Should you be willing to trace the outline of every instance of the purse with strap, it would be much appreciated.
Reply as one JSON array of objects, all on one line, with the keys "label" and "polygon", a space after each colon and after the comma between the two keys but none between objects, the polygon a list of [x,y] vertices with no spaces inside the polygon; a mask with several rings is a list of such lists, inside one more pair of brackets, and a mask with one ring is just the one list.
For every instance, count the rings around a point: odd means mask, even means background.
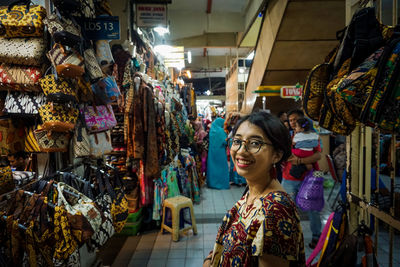
[{"label": "purse with strap", "polygon": [[108,130],[116,126],[117,124],[111,104],[106,106],[88,106],[83,109],[81,109],[81,113],[84,114],[86,126],[90,133],[100,132]]},{"label": "purse with strap", "polygon": [[25,140],[24,145],[25,143],[24,150],[25,152],[34,153],[41,152],[38,142],[36,139],[34,132],[35,131],[35,127],[31,126],[33,127],[26,128]]},{"label": "purse with strap", "polygon": [[50,74],[40,79],[40,84],[43,91],[46,96],[48,101],[59,102],[75,102],[78,100],[77,93],[75,89],[70,81],[62,77],[57,77],[52,74]]},{"label": "purse with strap", "polygon": [[71,107],[66,106],[53,103],[47,103],[39,108],[39,112],[41,119],[43,123],[42,125],[43,129],[49,131],[64,132],[69,131],[74,129],[79,113],[78,109]]},{"label": "purse with strap", "polygon": [[112,76],[108,76],[100,80],[95,84],[92,85],[92,90],[95,95],[96,99],[103,104],[108,104],[117,101],[119,96],[121,95],[120,91],[114,77]]},{"label": "purse with strap", "polygon": [[323,176],[323,172],[319,171],[309,171],[306,175],[302,183],[298,193],[296,197],[296,203],[303,211],[307,211],[311,210],[320,211],[324,208],[323,184],[324,179]]},{"label": "purse with strap", "polygon": [[[66,183],[59,182],[57,183],[58,197],[58,206],[64,205],[67,211],[72,215],[78,214],[79,213],[83,215],[89,222],[94,232],[98,231],[102,222],[102,215],[100,211],[96,207],[94,202],[86,196],[81,193],[77,190],[65,184]],[[67,201],[67,199],[64,195],[64,189],[69,189],[67,190],[75,194],[80,197],[71,199],[70,197],[70,201]]]},{"label": "purse with strap", "polygon": [[93,48],[89,48],[84,51],[85,66],[88,74],[91,80],[92,81],[96,81],[102,78],[103,77],[103,73],[101,68],[100,67],[98,62],[97,61],[95,53]]},{"label": "purse with strap", "polygon": [[4,6],[0,7],[0,16],[1,20],[0,29],[0,36],[8,38],[21,37],[39,37],[43,36],[44,32],[44,25],[43,20],[46,16],[46,9],[39,5],[30,5],[29,1],[27,5],[16,5],[12,4],[9,6]]},{"label": "purse with strap", "polygon": [[81,31],[79,26],[75,24],[72,20],[64,17],[59,18],[56,14],[52,14],[45,18],[44,22],[46,25],[55,43],[57,43],[68,46],[73,47],[77,47],[81,43],[82,39]]},{"label": "purse with strap", "polygon": [[28,115],[39,115],[38,110],[40,107],[46,103],[46,98],[43,93],[36,95],[32,93],[16,92],[9,92],[6,97],[4,111],[9,114]]},{"label": "purse with strap", "polygon": [[46,44],[46,40],[43,38],[15,38],[11,39],[5,38],[0,37],[0,62],[11,64],[30,66],[40,66],[44,62],[47,45]]},{"label": "purse with strap", "polygon": [[99,187],[100,194],[96,197],[95,202],[102,211],[105,219],[102,223],[98,232],[94,233],[91,239],[92,243],[92,248],[98,248],[104,245],[108,239],[114,235],[115,231],[113,224],[113,221],[111,213],[112,200],[110,195],[106,191],[104,182],[101,174],[99,170],[96,173],[96,179],[98,183]]},{"label": "purse with strap", "polygon": [[0,64],[0,86],[4,90],[29,91],[40,92],[41,90],[39,83],[39,80],[42,76],[42,69],[38,67],[22,66],[4,64]]},{"label": "purse with strap", "polygon": [[39,147],[41,153],[42,152],[67,152],[68,150],[69,141],[70,137],[68,133],[56,132],[50,132],[43,129],[39,128],[34,131],[34,135]]},{"label": "purse with strap", "polygon": [[65,47],[60,44],[56,43],[53,47],[47,54],[48,57],[52,64],[56,69],[57,73],[62,76],[73,78],[80,77],[85,73],[84,66],[84,60],[82,56],[78,52],[72,48],[68,51],[66,51]]}]

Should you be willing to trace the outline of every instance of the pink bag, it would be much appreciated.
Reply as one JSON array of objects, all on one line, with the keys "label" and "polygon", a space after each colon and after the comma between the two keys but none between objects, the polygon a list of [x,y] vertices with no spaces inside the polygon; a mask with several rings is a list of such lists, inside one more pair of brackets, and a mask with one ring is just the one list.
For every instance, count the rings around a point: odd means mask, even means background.
[{"label": "pink bag", "polygon": [[83,109],[81,109],[81,113],[84,114],[86,125],[86,127],[90,133],[100,132],[108,130],[116,126],[117,122],[115,118],[113,110],[111,105],[106,106],[102,105],[100,106],[88,106]]}]

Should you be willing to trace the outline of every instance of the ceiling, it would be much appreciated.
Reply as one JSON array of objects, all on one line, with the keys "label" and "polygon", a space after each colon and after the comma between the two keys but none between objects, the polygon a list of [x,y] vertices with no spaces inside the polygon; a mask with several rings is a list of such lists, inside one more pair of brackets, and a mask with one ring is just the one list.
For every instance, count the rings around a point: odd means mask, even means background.
[{"label": "ceiling", "polygon": [[[243,12],[247,4],[252,0],[211,0],[211,12],[239,12],[239,13]],[[207,0],[172,0],[172,3],[168,7],[169,10],[192,10],[200,12],[202,11],[206,12],[207,8],[208,2]]]},{"label": "ceiling", "polygon": [[[212,77],[225,77],[226,71],[230,67],[230,63],[237,57],[246,57],[254,48],[256,37],[258,33],[257,28],[252,26],[256,20],[259,24],[257,17],[261,3],[265,0],[172,0],[172,3],[168,5],[169,35],[165,37],[165,42],[174,45],[185,46],[185,52],[191,51],[192,57],[192,64],[186,63],[186,69],[193,71],[193,78],[204,78],[204,74]],[[239,40],[244,40],[245,47],[240,47]]]}]

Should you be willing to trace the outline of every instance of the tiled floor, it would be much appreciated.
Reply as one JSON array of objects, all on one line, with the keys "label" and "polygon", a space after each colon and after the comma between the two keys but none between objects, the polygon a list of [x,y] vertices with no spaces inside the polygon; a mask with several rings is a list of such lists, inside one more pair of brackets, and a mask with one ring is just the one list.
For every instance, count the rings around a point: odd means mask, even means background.
[{"label": "tiled floor", "polygon": [[[142,234],[139,236],[128,237],[121,248],[117,257],[113,262],[112,266],[153,267],[174,266],[172,267],[191,266],[202,266],[203,260],[212,249],[220,222],[225,214],[241,196],[245,188],[232,185],[230,190],[214,190],[203,187],[202,194],[202,202],[194,207],[198,230],[198,234],[194,235],[190,230],[187,235],[180,238],[179,242],[175,242],[171,241],[171,233],[162,234],[158,231]],[[389,236],[386,231],[381,231],[379,238],[380,238],[378,254],[378,260],[381,266],[388,266]],[[307,245],[311,239],[311,232],[309,226],[309,222],[306,215],[301,213],[303,231],[304,235],[306,251],[306,258],[310,255],[312,251]],[[394,266],[399,266],[400,262],[400,239],[397,234],[395,241],[394,262]],[[325,209],[321,212],[323,225],[324,225],[331,211],[329,205],[325,205]],[[325,198],[326,200],[330,190],[325,190]]]}]

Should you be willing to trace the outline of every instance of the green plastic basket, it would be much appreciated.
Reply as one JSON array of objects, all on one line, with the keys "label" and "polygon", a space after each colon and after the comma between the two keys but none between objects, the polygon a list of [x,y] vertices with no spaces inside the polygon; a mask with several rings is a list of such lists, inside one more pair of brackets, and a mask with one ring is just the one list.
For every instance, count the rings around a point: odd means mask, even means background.
[{"label": "green plastic basket", "polygon": [[142,213],[142,209],[141,207],[138,211],[133,213],[129,213],[127,221],[128,223],[132,223],[137,222],[141,219]]},{"label": "green plastic basket", "polygon": [[119,235],[123,235],[132,236],[137,235],[141,228],[142,224],[142,220],[140,217],[140,220],[136,222],[130,223],[126,223],[124,227],[119,234]]}]

